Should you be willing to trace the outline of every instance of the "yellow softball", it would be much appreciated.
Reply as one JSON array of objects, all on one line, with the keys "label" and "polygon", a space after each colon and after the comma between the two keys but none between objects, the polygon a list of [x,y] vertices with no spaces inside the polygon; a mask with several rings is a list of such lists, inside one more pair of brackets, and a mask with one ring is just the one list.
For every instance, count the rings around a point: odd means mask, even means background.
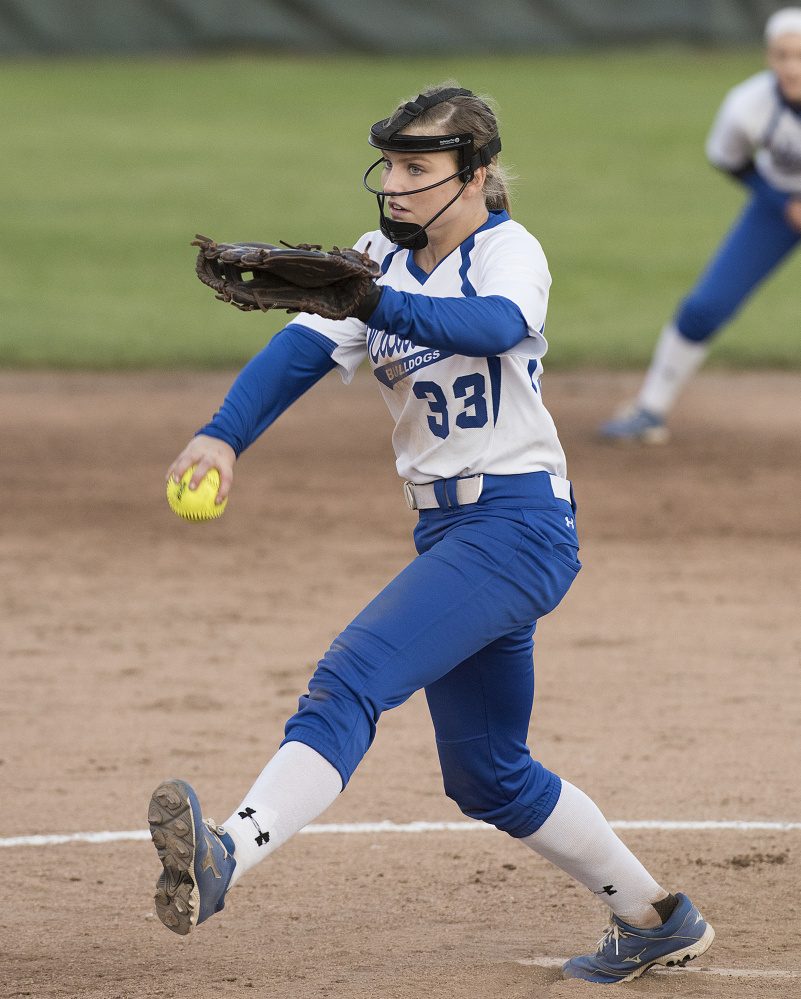
[{"label": "yellow softball", "polygon": [[212,468],[193,491],[189,487],[189,482],[196,466],[194,465],[187,470],[178,484],[171,475],[167,484],[167,496],[169,505],[174,512],[186,520],[195,521],[203,521],[220,517],[227,504],[227,498],[220,504],[214,503],[220,483],[218,470]]}]

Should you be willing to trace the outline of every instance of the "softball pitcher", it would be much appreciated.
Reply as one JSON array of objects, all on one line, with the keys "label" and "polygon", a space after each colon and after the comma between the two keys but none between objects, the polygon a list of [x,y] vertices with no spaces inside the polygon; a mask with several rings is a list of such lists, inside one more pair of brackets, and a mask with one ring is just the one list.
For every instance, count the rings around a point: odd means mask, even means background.
[{"label": "softball pitcher", "polygon": [[395,420],[393,440],[406,503],[419,514],[414,536],[418,556],[348,625],[323,656],[275,754],[223,827],[203,820],[195,791],[181,779],[168,779],[154,791],[148,817],[163,868],[156,891],[156,910],[166,926],[183,935],[223,907],[232,884],[335,801],[370,746],[381,714],[423,687],[433,721],[446,794],[469,816],[490,823],[557,865],[609,905],[612,924],[597,952],[567,962],[564,975],[604,983],[630,980],[655,963],[682,963],[707,951],[715,933],[685,896],[662,889],[622,843],[589,797],[533,759],[526,744],[533,696],[532,637],[537,621],[560,602],[579,570],[575,504],[555,426],[543,403],[540,382],[550,275],[540,243],[510,216],[496,118],[486,101],[453,84],[429,89],[370,128],[369,142],[379,154],[363,181],[378,199],[381,227],[356,243],[382,266],[368,317],[333,321],[302,313],[242,370],[219,411],[174,461],[167,475],[179,478],[194,464],[194,484],[213,466],[220,473],[219,499],[228,496],[235,459],[300,395],[333,368],[348,382],[366,358]]},{"label": "softball pitcher", "polygon": [[780,9],[767,21],[765,34],[768,69],[735,87],[724,100],[707,141],[707,155],[712,164],[736,178],[751,191],[750,200],[697,283],[662,332],[638,397],[598,429],[602,439],[660,444],[669,438],[665,418],[686,384],[705,359],[712,337],[730,320],[760,283],[790,254],[801,237],[801,7]]}]

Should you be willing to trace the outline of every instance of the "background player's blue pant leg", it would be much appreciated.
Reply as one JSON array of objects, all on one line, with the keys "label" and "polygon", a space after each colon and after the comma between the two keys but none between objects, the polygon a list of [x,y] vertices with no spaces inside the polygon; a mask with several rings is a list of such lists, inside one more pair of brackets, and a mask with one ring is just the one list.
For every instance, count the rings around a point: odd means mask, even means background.
[{"label": "background player's blue pant leg", "polygon": [[797,244],[801,236],[791,228],[777,208],[756,196],[745,208],[695,286],[679,307],[675,319],[676,327],[685,338],[699,342],[711,337],[721,326],[733,316],[750,294]]},{"label": "background player's blue pant leg", "polygon": [[[494,643],[500,643],[464,670],[465,682],[478,663],[485,673],[492,661],[499,663],[499,682],[513,688],[522,671],[531,671],[530,653],[523,670],[519,650],[524,630],[531,636],[537,620],[555,607],[566,593],[579,568],[573,513],[569,504],[555,500],[552,509],[527,511],[499,510],[424,511],[415,537],[421,554],[382,591],[331,645],[309,684],[309,694],[300,699],[299,711],[286,725],[286,741],[302,741],[318,751],[338,769],[345,784],[372,742],[380,713],[405,701],[414,691],[429,686]],[[543,822],[558,797],[558,779],[544,771],[534,780],[521,717],[530,710],[531,675],[503,706],[497,702],[498,738],[496,748],[513,785],[527,789],[516,810],[525,814],[503,817],[504,828],[522,829],[540,810]],[[465,712],[473,698],[484,699],[483,691],[466,683],[458,703]],[[497,786],[486,789],[485,812],[498,808]],[[473,763],[472,769],[479,772],[484,764]],[[525,710],[515,703],[515,697],[522,699]],[[505,647],[499,640],[512,635]],[[476,712],[487,706],[475,704]]]},{"label": "background player's blue pant leg", "polygon": [[465,814],[490,823],[516,837],[523,837],[535,832],[548,816],[558,800],[561,786],[559,779],[531,757],[526,744],[534,692],[531,629],[522,629],[487,646],[426,688],[426,694],[435,729],[446,794],[454,800]]}]

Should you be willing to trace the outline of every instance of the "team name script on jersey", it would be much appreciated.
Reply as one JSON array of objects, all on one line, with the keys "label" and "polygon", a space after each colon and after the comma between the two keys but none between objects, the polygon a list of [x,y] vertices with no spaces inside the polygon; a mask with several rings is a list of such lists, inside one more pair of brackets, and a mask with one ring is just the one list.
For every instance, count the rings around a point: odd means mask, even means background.
[{"label": "team name script on jersey", "polygon": [[[395,334],[388,334],[385,330],[367,329],[367,347],[369,356],[374,366],[374,373],[381,383],[391,388],[399,381],[416,371],[446,358],[453,356],[453,352],[432,348],[418,348],[410,341],[399,337]],[[387,359],[387,363],[381,364],[382,359]]]}]

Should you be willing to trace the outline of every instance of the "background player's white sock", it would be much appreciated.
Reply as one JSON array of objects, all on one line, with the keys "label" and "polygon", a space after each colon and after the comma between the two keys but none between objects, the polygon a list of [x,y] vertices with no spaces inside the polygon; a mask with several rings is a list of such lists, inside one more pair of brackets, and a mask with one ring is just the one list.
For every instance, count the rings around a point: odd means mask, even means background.
[{"label": "background player's white sock", "polygon": [[589,797],[573,785],[563,780],[560,797],[553,811],[540,828],[521,842],[583,884],[607,904],[623,921],[640,928],[658,927],[662,921],[652,904],[668,895],[648,873],[644,867],[615,834],[599,809]]},{"label": "background player's white sock", "polygon": [[707,355],[709,349],[706,342],[696,342],[689,340],[681,335],[673,323],[669,323],[664,327],[654,352],[651,363],[638,398],[638,403],[640,407],[660,417],[664,416],[673,405],[681,391],[700,366]]},{"label": "background player's white sock", "polygon": [[231,886],[247,871],[320,814],[337,798],[343,786],[339,772],[322,756],[309,746],[299,742],[290,742],[282,745],[259,776],[239,807],[223,825],[234,841],[236,865],[231,882]]}]

